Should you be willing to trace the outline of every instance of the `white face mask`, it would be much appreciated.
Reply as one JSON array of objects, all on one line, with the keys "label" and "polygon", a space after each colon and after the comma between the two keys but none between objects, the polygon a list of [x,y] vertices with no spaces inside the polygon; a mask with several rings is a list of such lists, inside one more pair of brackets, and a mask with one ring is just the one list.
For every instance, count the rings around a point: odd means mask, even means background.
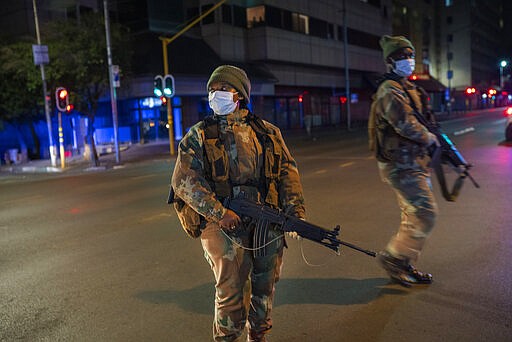
[{"label": "white face mask", "polygon": [[410,76],[413,72],[415,68],[415,60],[411,58],[409,59],[404,59],[396,61],[393,62],[393,65],[394,71],[397,75],[402,77],[406,77]]},{"label": "white face mask", "polygon": [[227,91],[215,91],[209,93],[209,105],[216,115],[227,115],[231,113],[235,110],[238,103],[233,101],[233,97],[235,93]]}]

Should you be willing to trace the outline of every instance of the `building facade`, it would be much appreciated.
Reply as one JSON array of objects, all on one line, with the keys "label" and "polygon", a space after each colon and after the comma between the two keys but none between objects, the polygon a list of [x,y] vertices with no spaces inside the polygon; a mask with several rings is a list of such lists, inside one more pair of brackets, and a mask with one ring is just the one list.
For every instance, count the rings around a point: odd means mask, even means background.
[{"label": "building facade", "polygon": [[[378,1],[347,0],[343,2],[334,0],[314,1],[270,0],[262,1],[232,0],[225,3],[177,39],[167,46],[169,70],[175,77],[177,99],[173,99],[177,138],[193,124],[208,114],[206,83],[211,71],[220,64],[234,64],[246,70],[252,82],[252,111],[285,130],[334,125],[341,126],[362,125],[366,122],[372,88],[368,76],[384,72],[384,66],[378,41],[381,35],[391,33],[391,3],[386,0]],[[210,0],[167,1],[124,1],[122,6],[118,6],[119,21],[137,32],[144,47],[137,59],[151,62],[141,69],[130,90],[120,94],[126,99],[144,99],[151,95],[152,77],[162,73],[161,46],[158,36],[172,37],[180,28],[212,7],[215,3]],[[347,45],[344,41],[344,18],[346,17]],[[345,67],[349,70],[349,82],[345,77]],[[348,83],[350,98],[346,97]],[[347,51],[347,62],[345,58],[345,47]],[[136,107],[140,103],[130,102]],[[347,108],[350,104],[350,117]]]},{"label": "building facade", "polygon": [[[175,138],[180,139],[189,127],[210,113],[206,90],[207,79],[216,66],[223,64],[233,64],[246,70],[252,82],[252,111],[286,130],[312,129],[325,126],[352,127],[365,125],[377,75],[386,71],[378,41],[383,34],[400,34],[409,37],[416,48],[416,69],[417,83],[430,89],[436,110],[441,110],[468,86],[488,87],[498,83],[498,61],[505,52],[498,50],[501,35],[511,23],[504,14],[511,6],[500,0],[486,2],[470,0],[228,0],[213,12],[203,18],[166,47],[168,71],[175,77],[176,96],[171,99]],[[168,137],[166,109],[161,100],[153,96],[153,78],[164,73],[162,37],[171,38],[219,2],[212,0],[125,0],[109,2],[111,19],[129,27],[135,46],[132,77],[121,80],[118,96],[119,126],[123,140],[135,142]],[[40,22],[62,19],[78,19],[86,12],[102,12],[103,0],[37,0]],[[35,35],[32,0],[22,0],[8,3],[0,12],[2,34]],[[112,129],[109,95],[105,94],[95,121],[98,143],[111,141]]]}]

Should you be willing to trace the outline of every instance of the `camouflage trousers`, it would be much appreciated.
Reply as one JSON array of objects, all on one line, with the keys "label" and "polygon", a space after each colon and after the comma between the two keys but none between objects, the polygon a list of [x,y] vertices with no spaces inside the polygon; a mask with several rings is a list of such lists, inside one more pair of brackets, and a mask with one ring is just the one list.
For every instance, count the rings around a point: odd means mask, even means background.
[{"label": "camouflage trousers", "polygon": [[274,294],[274,285],[278,281],[281,271],[284,240],[280,231],[268,230],[268,241],[278,238],[267,247],[267,254],[262,257],[254,257],[253,251],[241,247],[252,247],[252,231],[246,227],[239,227],[234,235],[230,233],[230,240],[216,223],[208,223],[201,235],[201,241],[206,259],[210,265],[215,277],[215,315],[213,325],[213,335],[214,341],[239,341],[247,323],[249,341],[265,341],[265,335],[272,327],[271,313]]},{"label": "camouflage trousers", "polygon": [[429,171],[423,170],[400,169],[392,164],[383,163],[379,162],[379,169],[382,180],[387,183],[390,184],[396,194],[401,212],[401,222],[398,231],[391,239],[385,249],[395,257],[415,261],[417,260],[423,248],[427,238],[434,226],[438,210],[432,190],[431,180]]}]

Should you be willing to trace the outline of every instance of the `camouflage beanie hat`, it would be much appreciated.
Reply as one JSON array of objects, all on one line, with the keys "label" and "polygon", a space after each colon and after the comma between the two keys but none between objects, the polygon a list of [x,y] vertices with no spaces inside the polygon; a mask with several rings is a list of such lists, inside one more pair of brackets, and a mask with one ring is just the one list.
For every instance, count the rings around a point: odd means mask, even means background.
[{"label": "camouflage beanie hat", "polygon": [[383,55],[385,60],[387,59],[389,55],[398,50],[402,48],[410,48],[414,50],[414,48],[412,44],[409,40],[402,36],[395,36],[383,35],[380,40],[379,43],[383,51]]},{"label": "camouflage beanie hat", "polygon": [[207,91],[211,84],[217,82],[224,82],[228,83],[235,88],[244,99],[247,104],[250,102],[250,98],[251,84],[249,80],[245,71],[237,67],[230,65],[223,65],[216,68],[211,75],[208,81],[207,86]]}]

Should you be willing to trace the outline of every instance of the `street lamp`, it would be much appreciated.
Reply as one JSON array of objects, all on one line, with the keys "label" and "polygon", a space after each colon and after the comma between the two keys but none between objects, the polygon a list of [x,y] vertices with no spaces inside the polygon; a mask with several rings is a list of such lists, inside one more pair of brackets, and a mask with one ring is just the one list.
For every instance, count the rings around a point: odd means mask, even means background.
[{"label": "street lamp", "polygon": [[500,63],[500,88],[503,88],[504,84],[503,86],[503,68],[507,66],[507,61],[503,60]]}]

